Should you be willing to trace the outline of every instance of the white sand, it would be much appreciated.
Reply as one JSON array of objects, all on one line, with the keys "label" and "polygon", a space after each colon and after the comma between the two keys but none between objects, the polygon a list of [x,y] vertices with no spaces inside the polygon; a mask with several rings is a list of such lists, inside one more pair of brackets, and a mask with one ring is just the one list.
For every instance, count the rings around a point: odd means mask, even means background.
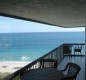
[{"label": "white sand", "polygon": [[23,67],[31,62],[19,62],[7,61],[1,61],[0,64],[0,72],[3,73],[12,73],[16,71],[22,67]]}]

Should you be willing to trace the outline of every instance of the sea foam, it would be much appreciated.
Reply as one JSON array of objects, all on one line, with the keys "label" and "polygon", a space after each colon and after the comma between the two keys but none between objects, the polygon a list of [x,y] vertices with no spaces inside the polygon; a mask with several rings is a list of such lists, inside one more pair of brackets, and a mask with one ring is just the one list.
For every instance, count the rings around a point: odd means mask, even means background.
[{"label": "sea foam", "polygon": [[24,56],[22,56],[21,59],[24,60],[30,59],[30,57]]}]

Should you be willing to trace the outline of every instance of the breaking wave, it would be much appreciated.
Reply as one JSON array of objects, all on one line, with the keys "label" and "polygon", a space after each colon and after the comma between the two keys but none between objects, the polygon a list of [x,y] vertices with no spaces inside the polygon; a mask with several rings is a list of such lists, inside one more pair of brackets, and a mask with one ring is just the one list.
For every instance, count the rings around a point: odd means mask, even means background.
[{"label": "breaking wave", "polygon": [[22,55],[21,60],[25,60],[30,59],[30,57],[24,56],[23,57]]}]

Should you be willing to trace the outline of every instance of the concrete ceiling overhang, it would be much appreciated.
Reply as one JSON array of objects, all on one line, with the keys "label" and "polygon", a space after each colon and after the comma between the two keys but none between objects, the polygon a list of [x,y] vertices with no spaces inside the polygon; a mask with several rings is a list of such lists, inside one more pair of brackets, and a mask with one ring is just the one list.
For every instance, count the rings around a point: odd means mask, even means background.
[{"label": "concrete ceiling overhang", "polygon": [[86,12],[86,0],[0,0],[0,15],[8,16],[16,18],[25,19],[23,20],[28,20],[32,21],[39,22],[47,24],[56,25],[54,26],[69,27],[83,27],[85,26]]}]

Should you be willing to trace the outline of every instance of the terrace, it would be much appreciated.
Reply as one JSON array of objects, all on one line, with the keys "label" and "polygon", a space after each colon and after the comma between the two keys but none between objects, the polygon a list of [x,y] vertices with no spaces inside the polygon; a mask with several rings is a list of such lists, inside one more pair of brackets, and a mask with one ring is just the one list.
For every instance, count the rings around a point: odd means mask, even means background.
[{"label": "terrace", "polygon": [[[58,60],[57,70],[59,70],[64,69],[64,68],[68,62],[73,62],[78,64],[81,68],[81,70],[77,78],[77,80],[82,80],[80,79],[84,80],[85,78],[85,44],[83,43],[73,43],[69,44],[71,43],[65,43],[67,44],[63,44],[53,50],[41,57],[27,65],[19,70],[10,75],[3,80],[21,80],[20,77],[21,75],[22,77],[22,73],[23,74],[27,71],[33,69],[39,68],[40,66],[40,60],[45,59],[54,59]],[[78,46],[77,50],[78,49],[80,49],[79,46],[82,46],[80,53],[79,51],[74,52],[75,46]]]},{"label": "terrace", "polygon": [[[55,0],[24,0],[9,0],[11,1],[4,0],[0,0],[0,15],[2,16],[6,16],[19,19],[30,21],[32,21],[36,22],[50,25],[57,26],[65,28],[70,28],[75,27],[73,28],[80,27],[86,27],[86,0]],[[66,64],[68,61],[73,62],[74,62],[80,65],[81,69],[81,70],[77,78],[77,80],[85,80],[86,78],[85,74],[86,70],[86,59],[85,61],[86,55],[86,48],[84,43],[67,43],[59,46],[45,55],[41,57],[24,67],[12,74],[5,78],[4,80],[10,80],[14,79],[18,80],[20,78],[21,74],[23,74],[28,70],[32,69],[39,68],[40,64],[39,63],[40,60],[46,58],[53,59],[57,59],[58,61],[58,69],[59,69],[63,68]],[[79,49],[75,48],[76,45],[78,45],[78,47]],[[82,47],[80,48],[79,47],[80,45]],[[66,44],[66,49],[65,47]],[[86,34],[85,35],[86,37]],[[64,66],[63,65],[64,63]]]}]

